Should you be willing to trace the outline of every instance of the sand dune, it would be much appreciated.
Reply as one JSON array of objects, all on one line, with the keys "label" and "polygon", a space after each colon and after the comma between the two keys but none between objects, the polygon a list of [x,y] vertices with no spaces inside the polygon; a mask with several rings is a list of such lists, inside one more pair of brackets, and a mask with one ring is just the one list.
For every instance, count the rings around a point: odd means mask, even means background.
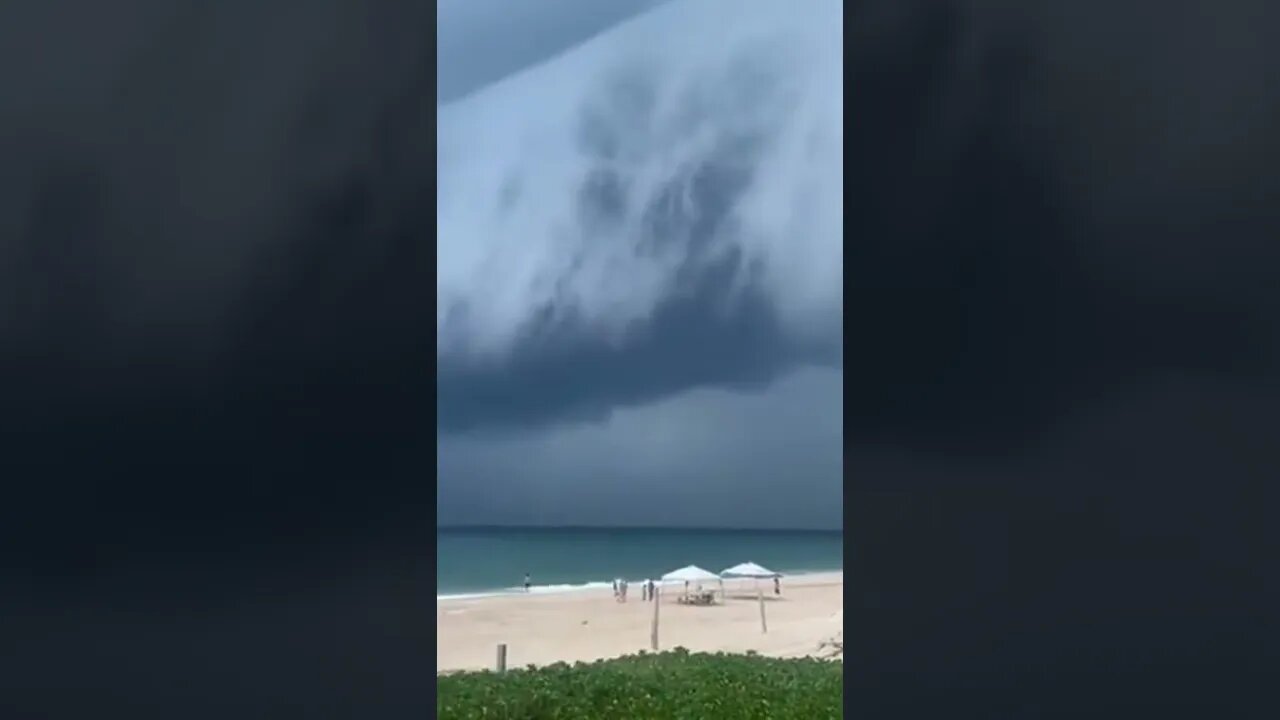
[{"label": "sand dune", "polygon": [[[550,595],[514,596],[437,601],[437,671],[492,668],[498,643],[508,644],[508,667],[614,657],[648,649],[653,605],[640,600],[639,583],[632,585],[627,604],[616,603],[609,590]],[[682,646],[694,651],[758,652],[765,655],[784,657],[831,655],[821,643],[842,637],[843,572],[796,576],[784,580],[782,597],[766,599],[767,634],[761,632],[759,609],[753,594],[734,592],[736,583],[727,583],[729,598],[725,605],[690,607],[677,604],[672,597],[664,597],[660,610],[660,651]]]}]

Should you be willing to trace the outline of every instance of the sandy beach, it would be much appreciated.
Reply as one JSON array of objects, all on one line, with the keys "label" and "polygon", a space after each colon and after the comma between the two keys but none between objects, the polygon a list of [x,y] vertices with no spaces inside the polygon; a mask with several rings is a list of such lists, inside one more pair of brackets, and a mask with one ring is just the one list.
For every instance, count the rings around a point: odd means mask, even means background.
[{"label": "sandy beach", "polygon": [[[609,658],[649,649],[653,604],[641,600],[640,583],[631,584],[627,603],[617,603],[610,589],[540,595],[515,595],[468,599],[449,599],[437,601],[437,672],[492,668],[498,643],[508,644],[508,667]],[[680,589],[668,587],[661,600],[659,651],[682,646],[694,651],[758,652],[766,656],[791,657],[819,654],[820,643],[843,634],[843,572],[791,576],[784,579],[782,597],[774,598],[770,588],[766,593],[767,634],[761,632],[759,607],[750,581],[726,581],[727,602],[711,606],[684,606],[674,600]]]}]

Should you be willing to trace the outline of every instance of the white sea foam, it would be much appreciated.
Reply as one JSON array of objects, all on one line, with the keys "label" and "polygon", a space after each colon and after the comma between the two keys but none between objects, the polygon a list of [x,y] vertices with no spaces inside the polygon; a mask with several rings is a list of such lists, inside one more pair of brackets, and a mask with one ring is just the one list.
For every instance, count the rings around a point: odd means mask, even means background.
[{"label": "white sea foam", "polygon": [[[556,594],[610,589],[613,581],[596,581],[586,583],[572,584],[531,585],[527,593],[523,587],[513,587],[468,593],[437,594],[437,600],[448,600],[471,599],[500,596],[539,595]],[[636,581],[628,581],[635,585]]]},{"label": "white sea foam", "polygon": [[[612,588],[612,580],[570,584],[532,585],[527,593],[522,587],[511,587],[486,591],[438,594],[437,601],[449,601],[511,596],[560,594],[599,591]],[[842,573],[842,569],[828,569],[824,570],[781,571],[784,580],[788,578],[799,579],[809,576]],[[639,597],[640,587],[645,579],[625,579],[629,586],[629,595],[634,594]],[[658,583],[658,578],[650,578]]]}]

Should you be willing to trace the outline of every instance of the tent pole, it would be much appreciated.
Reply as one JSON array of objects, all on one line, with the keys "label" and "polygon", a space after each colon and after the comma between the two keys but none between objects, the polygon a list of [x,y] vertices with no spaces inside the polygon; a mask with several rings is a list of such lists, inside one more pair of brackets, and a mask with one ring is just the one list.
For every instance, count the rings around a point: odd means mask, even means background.
[{"label": "tent pole", "polygon": [[654,588],[655,595],[651,599],[654,606],[651,630],[651,644],[652,650],[656,652],[658,650],[659,624],[660,586]]}]

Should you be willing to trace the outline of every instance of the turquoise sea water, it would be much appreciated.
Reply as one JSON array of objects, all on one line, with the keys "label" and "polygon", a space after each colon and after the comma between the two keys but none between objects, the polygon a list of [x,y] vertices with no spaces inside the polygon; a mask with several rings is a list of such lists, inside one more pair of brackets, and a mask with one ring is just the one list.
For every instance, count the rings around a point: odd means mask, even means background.
[{"label": "turquoise sea water", "polygon": [[803,531],[690,529],[516,528],[437,528],[437,591],[438,597],[509,592],[519,588],[527,571],[536,592],[556,592],[588,587],[608,587],[613,578],[620,577],[637,582],[692,563],[714,572],[748,560],[782,573],[817,572],[843,569],[843,535],[841,531]]}]

